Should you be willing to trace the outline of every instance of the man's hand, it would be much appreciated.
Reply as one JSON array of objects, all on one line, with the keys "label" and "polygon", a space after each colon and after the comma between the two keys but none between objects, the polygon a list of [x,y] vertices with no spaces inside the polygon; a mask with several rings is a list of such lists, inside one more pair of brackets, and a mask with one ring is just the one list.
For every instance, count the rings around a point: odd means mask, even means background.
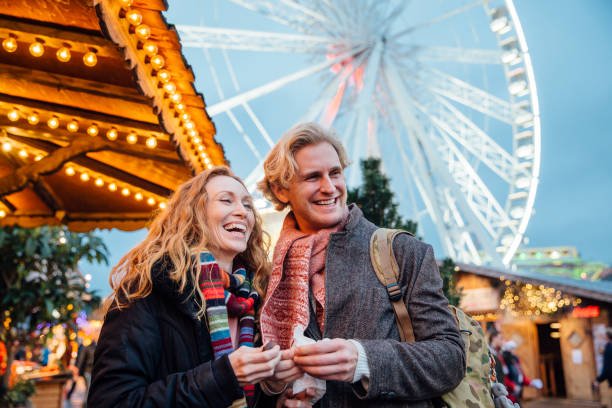
[{"label": "man's hand", "polygon": [[250,384],[254,384],[273,375],[276,366],[281,359],[280,346],[274,346],[271,350],[263,351],[259,348],[255,348],[242,346],[228,355],[228,356],[235,375],[241,387]]},{"label": "man's hand", "polygon": [[288,349],[281,352],[281,357],[280,361],[276,367],[272,380],[281,382],[285,383],[289,383],[297,379],[302,377],[304,373],[301,368],[297,366],[293,360],[294,354],[294,349]]},{"label": "man's hand", "polygon": [[308,388],[302,392],[297,395],[293,395],[292,389],[288,388],[277,400],[276,408],[311,408],[312,404],[309,402],[315,395],[315,390]]},{"label": "man's hand", "polygon": [[293,361],[305,372],[317,378],[328,380],[333,380],[352,383],[359,355],[357,347],[350,341],[342,339],[334,339],[332,340],[320,341],[314,344],[298,347],[295,348]]}]

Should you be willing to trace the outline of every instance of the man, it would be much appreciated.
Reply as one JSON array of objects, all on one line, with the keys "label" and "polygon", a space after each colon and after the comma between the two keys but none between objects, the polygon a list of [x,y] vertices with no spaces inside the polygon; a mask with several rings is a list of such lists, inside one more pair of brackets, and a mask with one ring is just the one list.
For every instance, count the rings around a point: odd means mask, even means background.
[{"label": "man", "polygon": [[603,364],[602,369],[599,375],[596,379],[594,383],[594,388],[598,390],[602,382],[608,381],[608,387],[612,386],[612,327],[608,327],[606,330],[606,337],[607,341],[604,349],[603,356]]},{"label": "man", "polygon": [[498,383],[503,384],[505,379],[503,358],[502,360],[501,355],[501,351],[503,343],[503,338],[500,332],[493,329],[489,335],[489,352],[493,355],[495,363],[495,367],[496,379]]},{"label": "man", "polygon": [[[265,196],[273,202],[279,211],[289,205],[291,211],[286,217],[275,250],[272,271],[260,318],[264,340],[276,340],[284,350],[275,374],[277,379],[289,382],[305,373],[326,381],[326,393],[314,407],[431,407],[431,400],[455,388],[465,373],[465,357],[462,340],[442,292],[442,283],[431,247],[406,234],[398,235],[393,246],[401,272],[398,282],[412,320],[416,343],[402,343],[386,288],[378,281],[370,261],[369,244],[371,234],[378,228],[365,219],[360,209],[354,205],[348,206],[344,170],[348,163],[346,152],[340,142],[331,134],[315,124],[300,124],[288,131],[271,151],[264,163],[265,178],[258,185]],[[294,335],[305,328],[305,336],[315,340],[332,339],[289,349]]]}]

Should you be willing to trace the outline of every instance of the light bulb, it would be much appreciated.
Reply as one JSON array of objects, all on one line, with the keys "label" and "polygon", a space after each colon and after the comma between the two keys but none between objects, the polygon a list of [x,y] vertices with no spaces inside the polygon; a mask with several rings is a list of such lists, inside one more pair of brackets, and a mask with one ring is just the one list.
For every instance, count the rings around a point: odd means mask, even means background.
[{"label": "light bulb", "polygon": [[71,120],[67,125],[67,130],[74,133],[75,132],[77,132],[79,128],[78,122],[75,120]]},{"label": "light bulb", "polygon": [[166,82],[163,87],[166,92],[170,94],[172,94],[176,92],[176,86],[175,84],[171,82]]},{"label": "light bulb", "polygon": [[129,134],[126,139],[129,144],[133,144],[137,143],[138,139],[136,134],[132,132],[132,133]]},{"label": "light bulb", "polygon": [[185,109],[185,105],[182,103],[178,103],[175,105],[175,109],[179,112],[183,112]]},{"label": "light bulb", "polygon": [[19,120],[19,111],[16,109],[12,109],[7,115],[8,119],[13,122]]},{"label": "light bulb", "polygon": [[35,125],[39,123],[39,115],[35,112],[34,112],[29,115],[27,120],[30,125]]},{"label": "light bulb", "polygon": [[[190,129],[188,133],[190,137],[195,138],[198,138],[196,137],[200,134],[199,133],[197,130],[193,129]],[[195,139],[194,138],[194,143],[195,141]]]},{"label": "light bulb", "polygon": [[28,154],[26,150],[25,149],[21,149],[18,154],[19,156],[23,158],[27,158],[28,156]]},{"label": "light bulb", "polygon": [[170,72],[164,69],[162,69],[158,71],[157,76],[160,81],[164,83],[169,81],[171,79],[171,75]]},{"label": "light bulb", "polygon": [[85,53],[83,57],[83,62],[86,66],[91,67],[95,66],[97,63],[97,57],[95,53],[90,51],[90,52]]},{"label": "light bulb", "polygon": [[197,137],[194,137],[193,139],[193,143],[197,145],[201,143],[201,139]]},{"label": "light bulb", "polygon": [[181,101],[182,97],[180,93],[175,93],[171,95],[170,98],[174,103],[177,103]]},{"label": "light bulb", "polygon": [[165,61],[163,57],[161,55],[157,54],[150,59],[150,62],[152,66],[155,70],[159,70],[164,67]]},{"label": "light bulb", "polygon": [[14,37],[10,37],[3,40],[2,45],[5,51],[9,52],[13,52],[17,50],[17,42],[15,38]]},{"label": "light bulb", "polygon": [[124,188],[121,190],[121,194],[124,196],[129,196],[130,194],[130,190],[128,188]]},{"label": "light bulb", "polygon": [[143,197],[142,193],[138,192],[139,193],[135,194],[134,198],[138,201],[140,201],[144,198]]},{"label": "light bulb", "polygon": [[35,41],[30,45],[29,50],[30,54],[35,57],[39,57],[43,55],[44,53],[44,47],[42,43],[38,41]]},{"label": "light bulb", "polygon": [[39,155],[36,155],[34,159],[35,161],[39,161],[43,159],[43,156],[41,154],[37,154]]},{"label": "light bulb", "polygon": [[48,127],[52,129],[55,129],[59,127],[60,121],[59,123],[59,118],[55,116],[52,116],[47,122]]},{"label": "light bulb", "polygon": [[114,183],[110,183],[108,187],[110,191],[116,191],[117,189],[117,185]]},{"label": "light bulb", "polygon": [[[146,54],[151,57],[157,54],[158,50],[158,49],[157,45],[153,42],[151,41],[147,41],[143,44],[143,48]],[[158,76],[159,78],[159,74],[158,72]]]},{"label": "light bulb", "polygon": [[155,200],[152,198],[148,198],[147,200],[147,204],[152,206],[153,205],[155,204]]},{"label": "light bulb", "polygon": [[7,142],[4,142],[2,145],[2,150],[6,152],[9,152],[12,148],[12,147],[11,143]]},{"label": "light bulb", "polygon": [[96,186],[100,187],[104,185],[104,181],[100,178],[97,178],[94,183],[95,183]]},{"label": "light bulb", "polygon": [[71,54],[70,50],[66,47],[62,47],[57,50],[56,55],[57,59],[61,62],[68,62],[71,58]]},{"label": "light bulb", "polygon": [[6,217],[6,212],[4,210],[0,210],[0,218],[2,218]]},{"label": "light bulb", "polygon": [[159,204],[159,208],[161,209],[165,209],[166,207],[166,203],[164,202],[160,202]]},{"label": "light bulb", "polygon": [[98,127],[94,124],[92,124],[92,125],[88,127],[87,132],[89,135],[93,137],[98,135],[99,131]]},{"label": "light bulb", "polygon": [[143,41],[148,39],[149,38],[151,34],[151,30],[149,26],[145,24],[141,24],[136,27],[135,32],[136,36]]},{"label": "light bulb", "polygon": [[141,24],[142,20],[142,16],[138,11],[134,10],[130,10],[126,13],[125,17],[131,25],[137,26]]},{"label": "light bulb", "polygon": [[114,128],[112,128],[107,131],[106,136],[109,140],[113,141],[117,139],[118,137],[118,133],[116,129]]},{"label": "light bulb", "polygon": [[81,172],[80,179],[85,182],[89,180],[90,178],[89,174],[85,172],[83,172],[82,174]]},{"label": "light bulb", "polygon": [[192,121],[186,121],[184,125],[185,128],[189,130],[192,129],[194,129],[195,125]]},{"label": "light bulb", "polygon": [[188,113],[184,113],[181,115],[181,119],[186,122],[187,120],[188,122],[191,118],[189,114]]},{"label": "light bulb", "polygon": [[68,176],[72,176],[76,173],[74,168],[72,167],[67,167],[65,171],[65,172]]},{"label": "light bulb", "polygon": [[154,137],[149,137],[146,141],[146,146],[152,149],[153,147],[154,149],[157,145],[157,139]]}]

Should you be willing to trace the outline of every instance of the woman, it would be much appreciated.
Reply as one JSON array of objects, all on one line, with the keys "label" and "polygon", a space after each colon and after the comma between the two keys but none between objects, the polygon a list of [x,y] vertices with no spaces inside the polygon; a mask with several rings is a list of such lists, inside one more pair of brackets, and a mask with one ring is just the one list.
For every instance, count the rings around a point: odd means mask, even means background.
[{"label": "woman", "polygon": [[252,199],[242,182],[227,167],[218,167],[202,173],[180,186],[163,211],[153,221],[146,239],[125,255],[111,272],[110,280],[113,292],[106,305],[107,311],[97,347],[88,402],[89,407],[183,406],[212,407],[253,407],[256,399],[255,384],[272,375],[280,357],[279,346],[265,350],[253,347],[255,308],[267,285],[269,267],[260,219],[252,205]]}]

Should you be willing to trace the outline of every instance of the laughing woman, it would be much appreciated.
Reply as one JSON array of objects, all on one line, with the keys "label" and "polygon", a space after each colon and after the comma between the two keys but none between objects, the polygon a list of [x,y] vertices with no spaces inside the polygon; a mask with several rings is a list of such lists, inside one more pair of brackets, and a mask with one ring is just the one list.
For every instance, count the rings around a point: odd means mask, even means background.
[{"label": "laughing woman", "polygon": [[113,292],[106,305],[107,311],[95,355],[92,383],[88,399],[88,407],[169,407],[182,406],[205,407],[252,407],[256,398],[255,384],[271,375],[280,357],[278,345],[266,351],[253,347],[255,309],[266,285],[269,269],[260,219],[252,205],[252,199],[242,182],[228,168],[218,167],[202,173],[180,186],[163,211],[153,221],[146,239],[128,253],[111,272],[110,280]]}]

